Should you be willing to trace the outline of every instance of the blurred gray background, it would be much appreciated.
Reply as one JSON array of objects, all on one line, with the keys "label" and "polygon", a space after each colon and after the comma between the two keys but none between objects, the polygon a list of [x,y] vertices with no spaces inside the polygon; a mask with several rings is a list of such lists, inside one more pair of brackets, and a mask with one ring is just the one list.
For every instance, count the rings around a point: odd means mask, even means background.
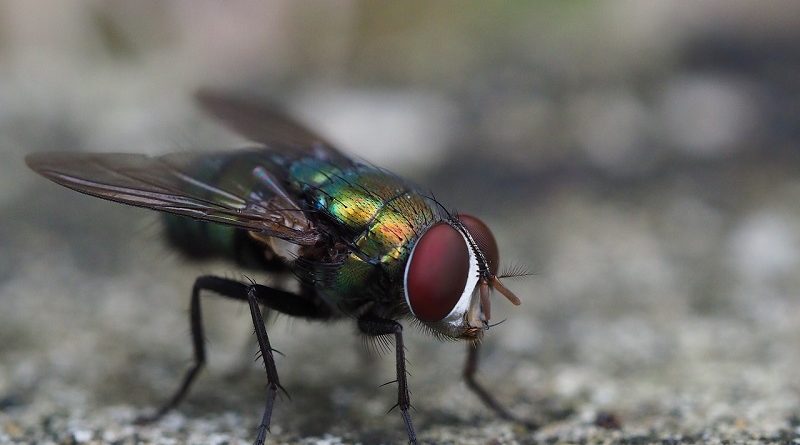
[{"label": "blurred gray background", "polygon": [[[210,364],[181,408],[158,424],[135,429],[130,420],[158,404],[175,388],[191,356],[186,308],[193,277],[206,272],[241,278],[242,271],[223,263],[189,264],[163,246],[156,214],[88,198],[51,184],[25,168],[23,155],[42,150],[155,152],[232,148],[243,143],[196,110],[190,96],[198,86],[213,86],[266,97],[285,105],[352,154],[392,169],[432,188],[448,205],[480,216],[495,230],[504,262],[527,265],[535,275],[509,284],[524,301],[519,309],[497,300],[495,318],[509,320],[491,331],[485,343],[481,379],[516,414],[545,424],[538,433],[498,420],[460,382],[464,348],[407,330],[415,422],[424,443],[506,444],[521,443],[788,443],[800,437],[800,113],[800,3],[740,1],[332,2],[251,2],[203,0],[164,2],[1,0],[0,5],[0,443],[250,443],[262,409],[265,376],[251,357],[256,348],[246,307],[208,297],[204,300]],[[402,443],[406,440],[398,413],[384,414],[395,402],[395,388],[377,386],[393,378],[393,356],[368,358],[351,324],[319,325],[279,318],[268,325],[283,382],[293,397],[276,406],[270,443]]]}]

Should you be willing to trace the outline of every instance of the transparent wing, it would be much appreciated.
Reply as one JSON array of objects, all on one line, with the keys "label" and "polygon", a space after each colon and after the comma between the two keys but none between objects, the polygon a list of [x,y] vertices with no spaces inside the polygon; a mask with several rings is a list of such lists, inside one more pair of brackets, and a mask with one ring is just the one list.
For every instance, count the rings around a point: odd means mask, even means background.
[{"label": "transparent wing", "polygon": [[184,153],[153,157],[131,154],[39,153],[26,156],[28,166],[43,176],[59,184],[82,193],[117,202],[233,226],[265,235],[278,237],[297,244],[313,245],[321,236],[296,203],[270,172],[270,153],[265,150],[243,150],[218,154],[198,154]]},{"label": "transparent wing", "polygon": [[206,112],[215,117],[237,133],[255,142],[262,143],[273,149],[287,148],[293,150],[299,150],[318,158],[336,162],[349,162],[348,158],[322,137],[282,112],[276,107],[267,105],[256,100],[248,99],[211,90],[204,89],[196,92],[195,96],[198,103]]}]

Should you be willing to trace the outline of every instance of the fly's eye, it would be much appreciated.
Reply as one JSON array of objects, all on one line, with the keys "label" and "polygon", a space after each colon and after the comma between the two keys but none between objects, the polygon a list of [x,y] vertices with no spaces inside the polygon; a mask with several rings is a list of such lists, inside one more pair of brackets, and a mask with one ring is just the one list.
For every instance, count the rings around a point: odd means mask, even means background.
[{"label": "fly's eye", "polygon": [[469,232],[472,236],[487,259],[491,275],[496,275],[499,267],[499,250],[495,239],[491,231],[486,224],[479,219],[473,216],[465,214],[460,214],[456,216]]},{"label": "fly's eye", "polygon": [[465,288],[469,273],[470,258],[466,242],[460,233],[447,223],[438,223],[427,230],[417,242],[412,252],[407,266],[405,280],[405,289],[407,301],[415,317],[423,321],[432,322],[441,320],[448,315],[458,302]]}]

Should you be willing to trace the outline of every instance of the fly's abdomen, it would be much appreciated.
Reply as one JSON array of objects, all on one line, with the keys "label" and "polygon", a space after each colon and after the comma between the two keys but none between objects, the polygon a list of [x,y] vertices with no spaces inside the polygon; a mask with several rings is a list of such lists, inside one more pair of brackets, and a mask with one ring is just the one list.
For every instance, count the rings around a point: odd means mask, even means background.
[{"label": "fly's abdomen", "polygon": [[217,259],[232,261],[243,267],[255,269],[274,269],[279,266],[278,261],[266,256],[266,249],[264,245],[251,237],[247,231],[224,225],[191,219],[186,217],[167,214],[163,218],[167,242],[190,259],[200,260]]},{"label": "fly's abdomen", "polygon": [[202,259],[221,255],[225,252],[233,249],[236,229],[222,225],[207,223],[181,216],[166,214],[163,219],[167,241],[174,247],[191,257]]},{"label": "fly's abdomen", "polygon": [[[219,258],[234,261],[242,266],[253,268],[263,267],[271,262],[265,256],[265,246],[251,237],[246,230],[227,225],[213,223],[170,214],[163,216],[166,238],[170,244],[190,258],[199,259]],[[253,172],[255,168],[275,169],[276,165],[275,156],[261,151],[245,151],[237,153],[205,158],[203,163],[194,164],[189,167],[192,177],[197,179],[197,183],[206,183],[223,190],[235,190],[239,195],[252,197],[257,200],[266,200],[271,193]],[[210,192],[206,198],[211,203],[222,203],[226,199],[225,195]]]}]

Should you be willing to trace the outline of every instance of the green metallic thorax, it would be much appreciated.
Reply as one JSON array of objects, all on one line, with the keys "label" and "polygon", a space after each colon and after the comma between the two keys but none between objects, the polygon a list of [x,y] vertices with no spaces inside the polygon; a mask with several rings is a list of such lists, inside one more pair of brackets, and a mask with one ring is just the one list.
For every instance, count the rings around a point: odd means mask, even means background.
[{"label": "green metallic thorax", "polygon": [[357,297],[373,286],[380,277],[390,277],[391,286],[401,285],[405,264],[414,242],[438,218],[428,198],[422,196],[402,179],[378,169],[362,165],[357,165],[343,169],[313,158],[304,158],[292,164],[289,175],[295,186],[301,189],[312,208],[326,215],[344,234],[344,238],[350,245],[350,253],[346,255],[333,280],[330,291],[343,299]]}]

